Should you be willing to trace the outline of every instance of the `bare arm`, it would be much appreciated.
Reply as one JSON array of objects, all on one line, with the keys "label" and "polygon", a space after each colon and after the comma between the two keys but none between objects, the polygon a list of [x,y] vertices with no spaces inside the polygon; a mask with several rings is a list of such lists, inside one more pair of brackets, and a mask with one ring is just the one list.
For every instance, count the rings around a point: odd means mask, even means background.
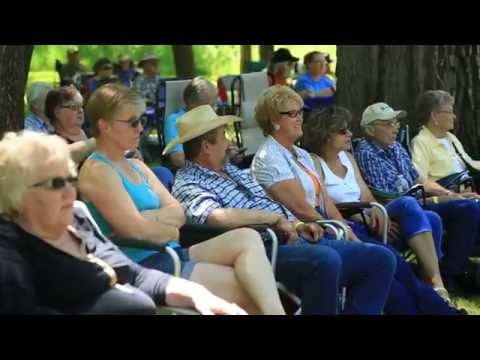
[{"label": "bare arm", "polygon": [[266,190],[269,195],[275,200],[281,203],[286,207],[300,220],[310,222],[322,219],[322,216],[316,211],[314,207],[307,202],[305,192],[297,182],[296,180],[292,179],[290,180],[286,180],[276,183]]},{"label": "bare arm", "polygon": [[156,221],[144,216],[138,211],[122,183],[120,177],[108,166],[95,160],[87,160],[80,173],[79,184],[80,192],[86,201],[91,201],[109,224],[110,224],[115,234],[122,236],[154,241],[161,244],[179,238],[179,232],[177,227],[167,224]]},{"label": "bare arm", "polygon": [[361,196],[360,201],[365,202],[376,202],[376,200],[367,185],[362,176],[361,172],[355,159],[350,153],[346,152],[347,155],[349,159],[353,166],[356,180],[358,185],[359,185],[361,192]]},{"label": "bare arm", "polygon": [[91,138],[86,140],[76,142],[68,145],[72,158],[77,164],[79,163],[85,159],[95,150],[96,146],[96,142],[95,138]]},{"label": "bare arm", "polygon": [[207,220],[207,224],[214,226],[222,226],[230,228],[234,228],[248,225],[261,224],[274,225],[279,222],[282,217],[275,213],[262,210],[246,209],[224,208],[220,208],[212,211]]},{"label": "bare arm", "polygon": [[161,205],[160,209],[142,211],[142,215],[147,218],[153,215],[161,223],[174,226],[178,228],[185,224],[185,213],[183,208],[179,202],[171,195],[161,182],[147,165],[141,161],[137,160],[134,160],[136,163],[147,177],[149,183],[154,192],[158,195]]}]

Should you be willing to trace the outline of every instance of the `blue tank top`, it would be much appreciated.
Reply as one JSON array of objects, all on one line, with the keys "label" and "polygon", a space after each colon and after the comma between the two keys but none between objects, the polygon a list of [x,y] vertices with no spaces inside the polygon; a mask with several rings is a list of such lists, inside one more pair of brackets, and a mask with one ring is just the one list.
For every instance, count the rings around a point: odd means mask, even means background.
[{"label": "blue tank top", "polygon": [[[158,196],[151,188],[145,175],[131,159],[127,159],[130,166],[134,171],[140,175],[141,179],[139,184],[134,183],[126,176],[122,170],[103,154],[99,152],[94,152],[87,159],[98,161],[108,165],[118,174],[126,191],[128,192],[138,211],[151,210],[160,208],[160,202]],[[95,220],[106,237],[112,235],[112,228],[92,202],[87,202],[86,204]],[[138,262],[158,252],[154,251],[138,249],[126,247],[121,247],[121,250],[131,259],[136,262]]]}]

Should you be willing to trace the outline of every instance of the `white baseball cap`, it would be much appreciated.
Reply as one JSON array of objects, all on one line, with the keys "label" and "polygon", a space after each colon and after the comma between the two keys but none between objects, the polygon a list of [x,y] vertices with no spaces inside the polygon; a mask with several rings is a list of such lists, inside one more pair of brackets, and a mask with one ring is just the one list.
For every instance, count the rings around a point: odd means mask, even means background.
[{"label": "white baseball cap", "polygon": [[369,125],[373,122],[377,120],[392,120],[398,118],[403,118],[407,116],[407,112],[403,110],[396,111],[387,104],[385,103],[376,103],[369,106],[364,110],[361,121],[360,126],[365,127]]}]

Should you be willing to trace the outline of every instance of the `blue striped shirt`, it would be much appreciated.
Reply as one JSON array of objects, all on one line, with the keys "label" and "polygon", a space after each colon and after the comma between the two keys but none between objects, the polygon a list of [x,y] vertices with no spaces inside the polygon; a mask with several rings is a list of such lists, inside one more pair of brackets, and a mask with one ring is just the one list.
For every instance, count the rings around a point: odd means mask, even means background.
[{"label": "blue striped shirt", "polygon": [[173,196],[182,204],[185,209],[187,218],[187,222],[195,224],[203,224],[207,222],[208,217],[215,209],[224,208],[231,208],[265,210],[273,212],[285,216],[290,220],[294,219],[293,214],[287,209],[280,204],[271,199],[260,185],[254,180],[250,174],[229,163],[225,165],[223,170],[230,178],[223,176],[219,173],[188,161],[186,166],[178,171],[176,174],[172,192]]},{"label": "blue striped shirt", "polygon": [[390,193],[397,193],[396,184],[399,175],[402,174],[407,181],[409,187],[413,186],[417,181],[419,175],[413,164],[413,163],[403,146],[397,142],[385,149],[384,149],[372,142],[365,139],[361,139],[357,143],[354,149],[354,154],[362,173],[363,177],[367,184],[377,190]]},{"label": "blue striped shirt", "polygon": [[25,118],[24,123],[24,129],[27,130],[44,133],[46,134],[50,134],[54,131],[53,127],[48,125],[44,120],[37,116],[32,113]]}]

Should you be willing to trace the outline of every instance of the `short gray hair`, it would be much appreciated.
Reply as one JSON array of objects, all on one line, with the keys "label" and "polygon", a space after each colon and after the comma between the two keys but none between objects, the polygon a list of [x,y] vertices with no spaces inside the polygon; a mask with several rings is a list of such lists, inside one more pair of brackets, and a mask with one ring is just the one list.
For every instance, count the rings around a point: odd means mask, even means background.
[{"label": "short gray hair", "polygon": [[445,105],[454,105],[454,97],[446,91],[440,90],[429,90],[420,95],[417,100],[416,107],[416,111],[415,111],[417,120],[420,124],[425,125],[429,121],[431,113],[438,110],[441,107]]},{"label": "short gray hair", "polygon": [[183,93],[183,98],[186,105],[198,106],[203,105],[209,105],[209,99],[208,95],[211,93],[216,95],[217,90],[215,86],[208,80],[201,77],[195,77],[186,87]]},{"label": "short gray hair", "polygon": [[0,214],[11,220],[16,218],[25,192],[28,188],[28,182],[37,171],[39,167],[44,166],[44,161],[39,162],[34,160],[34,156],[41,157],[45,160],[52,158],[56,158],[65,159],[68,163],[71,176],[76,176],[76,166],[70,156],[70,152],[66,141],[58,136],[29,131],[28,130],[17,133],[11,132],[6,133],[0,143]]},{"label": "short gray hair", "polygon": [[27,92],[27,102],[30,110],[33,111],[37,110],[44,113],[45,109],[45,103],[46,97],[49,91],[53,89],[51,85],[45,82],[33,82],[30,86]]}]

